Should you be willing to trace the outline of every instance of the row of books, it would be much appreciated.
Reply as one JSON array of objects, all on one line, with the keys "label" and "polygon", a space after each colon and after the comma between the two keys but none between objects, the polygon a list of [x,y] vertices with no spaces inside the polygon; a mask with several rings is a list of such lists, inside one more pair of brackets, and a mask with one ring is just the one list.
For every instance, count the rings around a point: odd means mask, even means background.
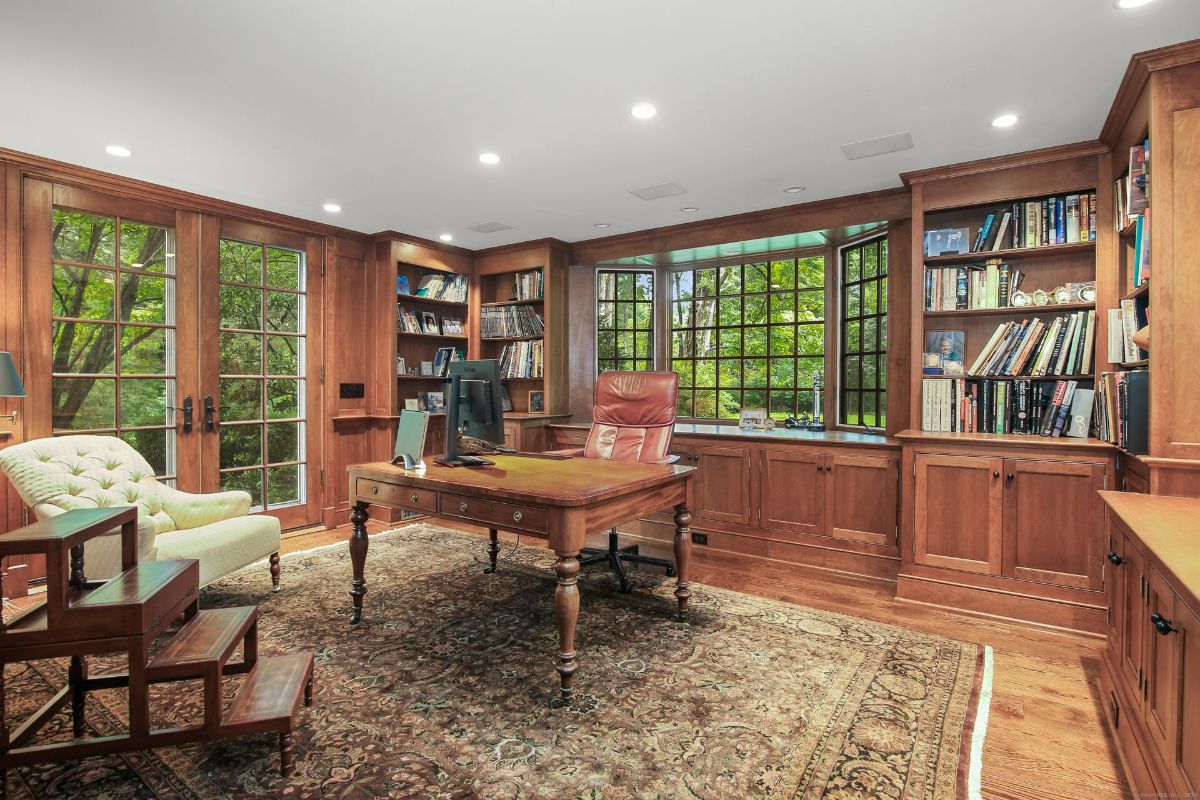
[{"label": "row of books", "polygon": [[1147,137],[1142,143],[1130,147],[1129,166],[1127,173],[1116,181],[1114,187],[1115,211],[1115,225],[1118,232],[1132,223],[1149,207],[1150,151],[1150,141]]},{"label": "row of books", "polygon": [[544,320],[533,306],[486,306],[481,308],[480,323],[482,338],[505,338],[529,336],[541,336],[544,332]]},{"label": "row of books", "polygon": [[1146,351],[1140,348],[1134,340],[1136,333],[1148,324],[1149,307],[1133,299],[1122,299],[1118,309],[1112,309],[1109,313],[1110,350],[1109,357],[1115,363],[1131,363],[1146,359],[1148,355]]},{"label": "row of books", "polygon": [[447,317],[442,319],[432,312],[428,311],[416,312],[401,305],[397,305],[398,331],[417,334],[457,336],[465,335],[464,325],[461,319]]},{"label": "row of books", "polygon": [[1089,435],[1094,391],[1073,380],[1063,380],[1052,383],[1027,380],[1010,381],[925,378],[922,387],[922,429],[927,431],[1085,437]]},{"label": "row of books", "polygon": [[1019,322],[1011,321],[1000,324],[968,371],[971,376],[1042,376],[1086,374],[1091,370],[1095,331],[1095,310],[1090,310],[1057,317],[1049,322],[1039,319],[1026,319]]},{"label": "row of books", "polygon": [[1097,387],[1097,392],[1094,429],[1096,437],[1121,447],[1133,454],[1147,454],[1148,448],[1149,372],[1139,371],[1102,372]]},{"label": "row of books", "polygon": [[543,342],[539,340],[531,340],[514,342],[505,346],[502,351],[500,359],[500,375],[501,379],[516,378],[539,378],[544,377],[543,355]]},{"label": "row of books", "polygon": [[1032,248],[1042,246],[1093,241],[1096,235],[1096,194],[1092,192],[1053,197],[1036,200],[1013,202],[1011,206],[988,213],[983,222],[972,245],[971,252],[981,252],[1001,249],[1007,237],[1011,248]]},{"label": "row of books", "polygon": [[1150,275],[1150,208],[1146,207],[1135,221],[1134,248],[1132,262],[1132,280],[1134,288],[1140,286],[1148,280]]},{"label": "row of books", "polygon": [[530,271],[515,273],[514,280],[512,299],[517,300],[535,300],[542,299],[544,295],[544,278],[542,269],[538,269]]},{"label": "row of books", "polygon": [[1016,292],[1023,275],[1020,270],[1010,270],[1009,264],[998,259],[989,259],[985,263],[926,269],[925,282],[925,310],[930,311],[1010,307],[1012,294]]},{"label": "row of books", "polygon": [[463,275],[438,273],[426,275],[422,278],[415,292],[411,291],[408,275],[401,274],[397,275],[397,294],[402,295],[408,295],[446,301],[463,303],[467,302],[467,278]]}]

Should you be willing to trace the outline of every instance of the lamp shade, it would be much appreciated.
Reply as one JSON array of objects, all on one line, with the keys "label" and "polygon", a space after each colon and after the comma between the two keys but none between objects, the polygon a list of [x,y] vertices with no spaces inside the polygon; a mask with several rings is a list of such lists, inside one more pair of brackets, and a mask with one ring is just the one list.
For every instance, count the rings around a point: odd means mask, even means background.
[{"label": "lamp shade", "polygon": [[0,396],[11,397],[24,397],[26,393],[11,356],[9,352],[0,351]]}]

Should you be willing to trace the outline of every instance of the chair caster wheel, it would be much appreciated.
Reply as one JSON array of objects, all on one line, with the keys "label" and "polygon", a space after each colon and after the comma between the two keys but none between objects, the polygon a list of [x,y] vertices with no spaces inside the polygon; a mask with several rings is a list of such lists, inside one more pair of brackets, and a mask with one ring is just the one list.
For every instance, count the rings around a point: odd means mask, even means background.
[{"label": "chair caster wheel", "polygon": [[676,571],[673,565],[666,568],[666,577],[676,577]]}]

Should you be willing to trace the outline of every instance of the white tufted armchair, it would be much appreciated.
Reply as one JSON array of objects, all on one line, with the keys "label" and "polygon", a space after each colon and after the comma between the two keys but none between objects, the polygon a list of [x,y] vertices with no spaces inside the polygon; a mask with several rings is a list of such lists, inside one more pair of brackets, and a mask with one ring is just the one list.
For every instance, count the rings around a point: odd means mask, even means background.
[{"label": "white tufted armchair", "polygon": [[[139,561],[198,558],[201,585],[205,585],[233,571],[268,556],[274,589],[279,589],[280,524],[276,518],[264,515],[249,516],[250,494],[238,490],[211,494],[190,494],[159,483],[147,461],[127,443],[115,436],[71,435],[36,440],[0,449],[0,469],[39,518],[52,517],[72,509],[134,505],[138,506]],[[120,571],[120,528],[85,544],[85,573],[90,580],[114,577]]]}]

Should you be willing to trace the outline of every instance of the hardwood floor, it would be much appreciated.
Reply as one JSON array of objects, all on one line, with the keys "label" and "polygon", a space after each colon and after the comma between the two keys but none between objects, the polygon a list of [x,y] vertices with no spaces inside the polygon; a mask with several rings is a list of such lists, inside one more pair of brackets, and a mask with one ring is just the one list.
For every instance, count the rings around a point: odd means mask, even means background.
[{"label": "hardwood floor", "polygon": [[[721,553],[695,546],[691,566],[693,583],[709,584],[992,646],[994,658],[993,697],[984,751],[983,797],[999,800],[1094,800],[1130,797],[1119,769],[1115,747],[1104,723],[1094,683],[1103,646],[1102,639],[959,615],[930,607],[894,600],[894,584],[798,567],[791,564]],[[283,543],[284,554],[349,539],[348,526],[291,535]],[[644,554],[670,557],[669,547],[652,539],[637,539]],[[448,525],[475,533],[485,540],[484,529]],[[588,545],[605,546],[605,534],[598,534]],[[371,533],[394,527],[371,522]],[[523,537],[522,542],[538,545],[536,538]]]}]

